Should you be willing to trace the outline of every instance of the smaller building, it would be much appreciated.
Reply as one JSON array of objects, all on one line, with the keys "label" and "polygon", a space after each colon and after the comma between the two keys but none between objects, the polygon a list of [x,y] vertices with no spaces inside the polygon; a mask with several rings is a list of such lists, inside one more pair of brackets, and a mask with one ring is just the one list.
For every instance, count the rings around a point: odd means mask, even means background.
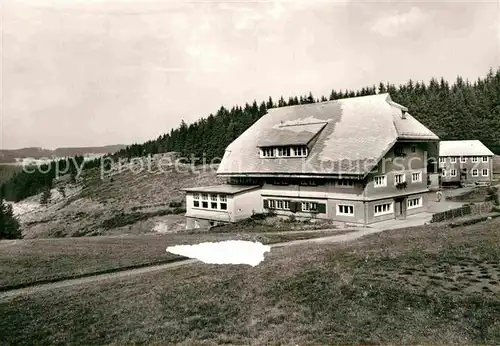
[{"label": "smaller building", "polygon": [[441,185],[454,185],[491,184],[493,172],[493,158],[494,154],[479,140],[454,140],[452,141],[441,141],[439,152],[439,167],[441,171]]},{"label": "smaller building", "polygon": [[215,185],[217,186],[211,186],[183,189],[186,193],[186,229],[199,228],[205,228],[219,224],[233,222],[248,218],[254,214],[263,212],[260,191],[260,186]]}]

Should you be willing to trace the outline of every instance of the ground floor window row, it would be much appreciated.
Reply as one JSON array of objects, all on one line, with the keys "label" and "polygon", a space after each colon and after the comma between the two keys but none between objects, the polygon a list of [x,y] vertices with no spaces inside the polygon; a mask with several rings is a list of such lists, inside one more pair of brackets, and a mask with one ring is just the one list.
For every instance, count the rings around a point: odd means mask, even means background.
[{"label": "ground floor window row", "polygon": [[263,203],[264,209],[279,210],[284,210],[294,212],[307,212],[322,213],[326,213],[326,203],[321,203],[305,201],[298,201],[275,199],[264,199]]},{"label": "ground floor window row", "polygon": [[218,202],[210,201],[212,202],[195,200],[193,202],[193,207],[206,209],[215,210],[227,210],[227,203],[223,202]]},{"label": "ground floor window row", "polygon": [[[326,204],[313,202],[302,202],[285,200],[267,199],[264,202],[264,209],[283,210],[287,210],[295,212],[300,211],[311,212],[326,213]],[[394,202],[388,202],[375,205],[374,208],[374,216],[379,216],[394,213]],[[354,216],[355,214],[354,205],[348,204],[336,204],[336,215],[343,216]],[[423,198],[421,197],[407,199],[407,209],[413,209],[418,208],[423,206]]]}]

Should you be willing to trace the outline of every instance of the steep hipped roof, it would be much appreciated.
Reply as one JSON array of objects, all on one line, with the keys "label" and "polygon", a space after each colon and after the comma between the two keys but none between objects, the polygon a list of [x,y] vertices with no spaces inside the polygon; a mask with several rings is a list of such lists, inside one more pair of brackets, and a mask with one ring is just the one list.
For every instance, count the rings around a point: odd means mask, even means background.
[{"label": "steep hipped roof", "polygon": [[440,147],[439,156],[491,156],[495,155],[480,141],[478,140],[454,140],[450,141],[440,141]]},{"label": "steep hipped roof", "polygon": [[[327,174],[366,175],[391,148],[398,139],[439,140],[437,136],[406,112],[406,108],[393,102],[388,94],[380,94],[311,104],[273,108],[227,147],[226,151],[218,170],[218,174],[247,174],[251,175],[262,174]],[[308,158],[260,158],[258,147],[264,143],[273,142],[277,137],[281,143],[286,142],[278,135],[279,131],[286,131],[285,139],[291,135],[286,125],[325,124],[327,125],[315,131],[311,130],[306,138],[317,136],[314,145],[310,146]]]}]

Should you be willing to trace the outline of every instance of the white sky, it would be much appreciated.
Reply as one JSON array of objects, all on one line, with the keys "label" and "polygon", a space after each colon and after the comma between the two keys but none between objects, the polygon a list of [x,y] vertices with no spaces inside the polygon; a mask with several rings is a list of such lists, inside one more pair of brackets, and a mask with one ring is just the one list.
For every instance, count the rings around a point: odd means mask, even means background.
[{"label": "white sky", "polygon": [[352,89],[385,81],[400,84],[410,79],[427,81],[433,76],[454,80],[457,74],[472,80],[485,75],[490,67],[500,67],[499,16],[499,2],[445,2],[293,1],[167,1],[143,2],[100,0],[89,1],[2,0],[2,114],[0,148],[82,146],[140,142],[154,138],[178,126],[182,118],[189,123],[216,111],[222,104],[229,107],[256,99],[260,101],[271,95],[274,99],[313,92],[316,97],[329,95],[331,89]]}]

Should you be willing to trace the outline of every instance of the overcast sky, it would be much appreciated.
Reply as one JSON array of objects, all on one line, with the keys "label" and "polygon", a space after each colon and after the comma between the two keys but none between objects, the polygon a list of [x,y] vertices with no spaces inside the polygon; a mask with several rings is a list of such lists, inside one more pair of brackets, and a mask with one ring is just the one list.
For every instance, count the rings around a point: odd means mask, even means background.
[{"label": "overcast sky", "polygon": [[153,2],[98,0],[62,1],[34,0],[28,1],[2,0],[2,97],[1,148],[81,146],[134,143],[152,139],[178,125],[183,118],[188,124],[215,111],[222,105],[229,106],[273,97],[299,95],[312,91],[315,96],[328,95],[332,89],[356,88],[385,81],[398,84],[410,79],[427,81],[433,76],[454,80],[457,74],[472,80],[485,75],[490,67],[497,68],[500,64],[499,32],[500,16],[499,2],[443,2],[293,1],[157,1]]}]

